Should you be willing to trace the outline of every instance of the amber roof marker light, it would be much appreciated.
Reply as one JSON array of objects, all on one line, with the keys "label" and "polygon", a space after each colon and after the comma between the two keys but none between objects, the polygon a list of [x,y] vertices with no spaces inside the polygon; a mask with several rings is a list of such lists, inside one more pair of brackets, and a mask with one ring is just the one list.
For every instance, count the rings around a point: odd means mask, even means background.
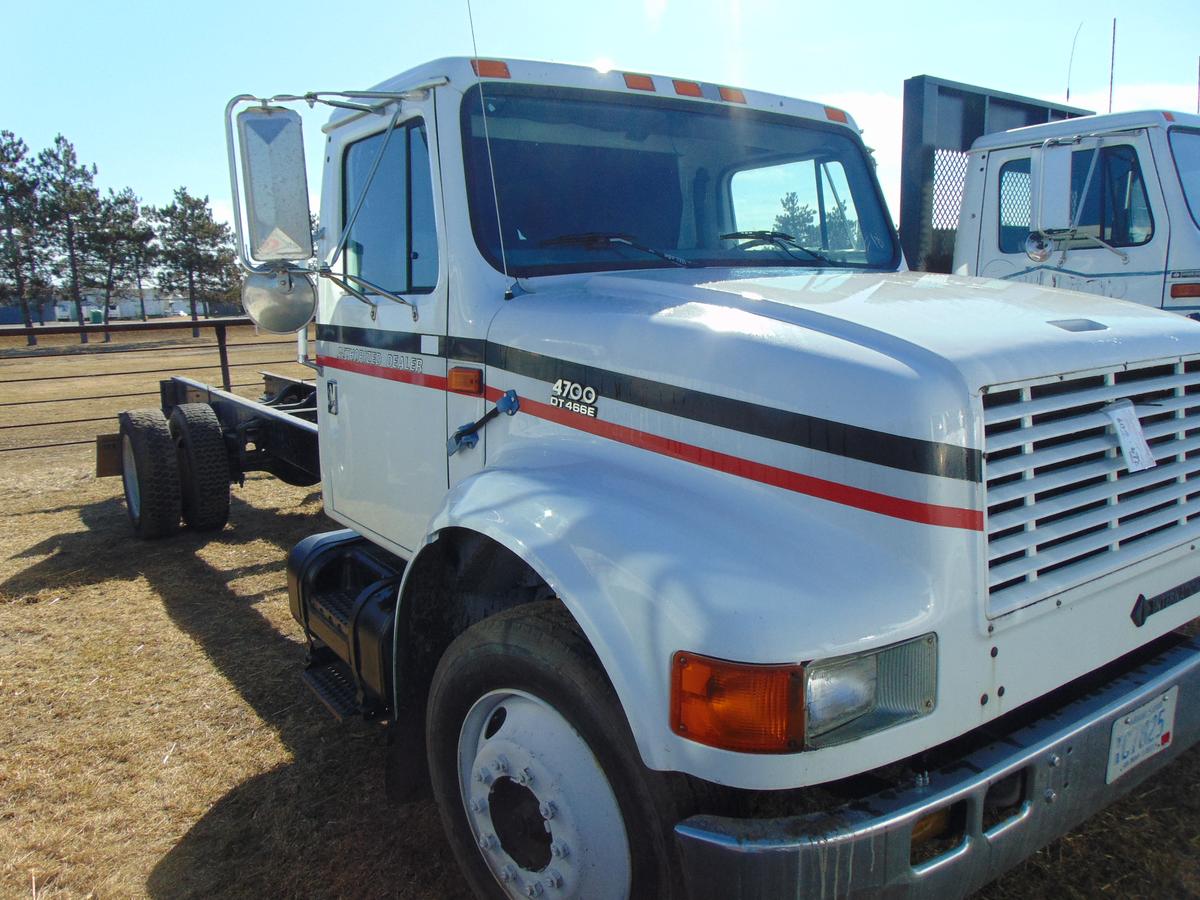
[{"label": "amber roof marker light", "polygon": [[506,62],[500,60],[480,59],[476,58],[471,60],[471,65],[473,70],[478,77],[511,79],[511,75]]},{"label": "amber roof marker light", "polygon": [[626,86],[631,89],[654,92],[656,89],[652,78],[647,75],[631,73],[624,73],[623,76]]}]

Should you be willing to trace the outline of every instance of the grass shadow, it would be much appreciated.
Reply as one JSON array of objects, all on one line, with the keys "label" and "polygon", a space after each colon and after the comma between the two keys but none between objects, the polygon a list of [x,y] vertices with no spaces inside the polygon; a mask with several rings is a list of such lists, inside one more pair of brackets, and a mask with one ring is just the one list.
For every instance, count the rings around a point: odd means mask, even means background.
[{"label": "grass shadow", "polygon": [[[121,500],[112,497],[77,507],[83,529],[54,535],[15,555],[32,562],[0,583],[0,592],[13,595],[50,591],[67,593],[83,587],[143,577],[173,624],[199,646],[214,668],[250,706],[261,723],[277,735],[292,761],[243,781],[218,800],[154,866],[144,887],[154,897],[266,896],[411,897],[466,897],[431,801],[423,798],[398,807],[384,797],[384,741],[381,727],[359,721],[338,725],[304,687],[300,677],[305,658],[298,624],[290,634],[271,621],[258,606],[263,597],[285,588],[285,552],[304,536],[336,526],[308,503],[315,493],[298,491],[277,508],[258,507],[235,496],[229,527],[209,535],[186,532],[161,541],[141,542],[132,537]],[[277,572],[272,589],[237,591],[230,583],[243,578],[269,579]],[[279,552],[270,561],[252,544],[265,541]]]}]

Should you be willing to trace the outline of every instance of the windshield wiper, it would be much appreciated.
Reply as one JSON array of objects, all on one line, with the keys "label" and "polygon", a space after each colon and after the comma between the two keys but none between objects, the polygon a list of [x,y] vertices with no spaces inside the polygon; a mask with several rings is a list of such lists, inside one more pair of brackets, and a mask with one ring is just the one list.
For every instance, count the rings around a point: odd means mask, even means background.
[{"label": "windshield wiper", "polygon": [[807,255],[811,260],[832,265],[832,261],[821,254],[799,243],[793,236],[779,231],[765,230],[748,230],[732,232],[720,235],[721,240],[745,240],[749,243],[740,245],[739,249],[746,249],[757,246],[771,245],[776,247],[788,255],[800,259],[792,253],[792,249],[799,250]]},{"label": "windshield wiper", "polygon": [[541,241],[541,247],[575,245],[591,249],[597,249],[619,244],[650,254],[680,267],[692,267],[692,262],[643,244],[631,235],[618,232],[581,232],[561,235]]}]

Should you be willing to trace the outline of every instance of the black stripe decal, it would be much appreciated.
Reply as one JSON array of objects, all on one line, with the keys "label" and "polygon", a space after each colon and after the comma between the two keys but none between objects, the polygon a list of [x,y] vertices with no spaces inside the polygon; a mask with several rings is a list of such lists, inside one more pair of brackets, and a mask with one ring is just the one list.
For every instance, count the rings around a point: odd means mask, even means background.
[{"label": "black stripe decal", "polygon": [[457,337],[449,337],[446,355],[450,359],[481,364],[485,363],[485,352],[486,342],[481,339],[477,339]]},{"label": "black stripe decal", "polygon": [[[982,454],[979,450],[892,434],[662,383],[472,338],[439,336],[438,355],[461,361],[483,364],[550,383],[562,378],[595,388],[600,396],[659,412],[831,454],[911,472],[976,482],[982,481]],[[317,340],[404,353],[420,353],[422,334],[338,325],[318,325]]]},{"label": "black stripe decal", "polygon": [[546,382],[564,379],[595,388],[600,396],[663,413],[861,461],[922,474],[979,482],[982,478],[982,454],[978,450],[892,434],[666,384],[488,342],[486,349],[486,365]]},{"label": "black stripe decal", "polygon": [[[422,334],[416,333],[327,324],[317,326],[317,340],[352,345],[372,349],[404,353],[421,354]],[[438,338],[438,355],[443,355],[445,337],[434,336]]]}]

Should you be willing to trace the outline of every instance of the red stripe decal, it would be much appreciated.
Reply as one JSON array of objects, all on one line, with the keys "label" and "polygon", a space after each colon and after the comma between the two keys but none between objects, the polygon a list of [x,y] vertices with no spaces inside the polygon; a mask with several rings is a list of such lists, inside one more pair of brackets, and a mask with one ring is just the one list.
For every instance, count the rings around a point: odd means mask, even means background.
[{"label": "red stripe decal", "polygon": [[447,389],[448,385],[446,376],[432,375],[327,356],[318,355],[315,362],[319,365],[419,386],[443,390]]},{"label": "red stripe decal", "polygon": [[[983,512],[975,510],[922,503],[834,482],[722,453],[620,425],[590,418],[525,397],[520,397],[520,411],[554,423],[718,471],[858,509],[918,523],[976,531],[983,531]],[[447,388],[447,378],[326,356],[317,356],[319,365],[399,382],[443,390]],[[495,403],[504,392],[490,385],[486,390],[487,401]]]},{"label": "red stripe decal", "polygon": [[[833,482],[677,441],[628,427],[590,418],[521,396],[520,411],[555,423],[705,467],[799,493],[871,512],[925,524],[983,531],[983,515],[981,511],[922,503]],[[504,392],[490,386],[486,392],[488,401],[495,402]]]}]

